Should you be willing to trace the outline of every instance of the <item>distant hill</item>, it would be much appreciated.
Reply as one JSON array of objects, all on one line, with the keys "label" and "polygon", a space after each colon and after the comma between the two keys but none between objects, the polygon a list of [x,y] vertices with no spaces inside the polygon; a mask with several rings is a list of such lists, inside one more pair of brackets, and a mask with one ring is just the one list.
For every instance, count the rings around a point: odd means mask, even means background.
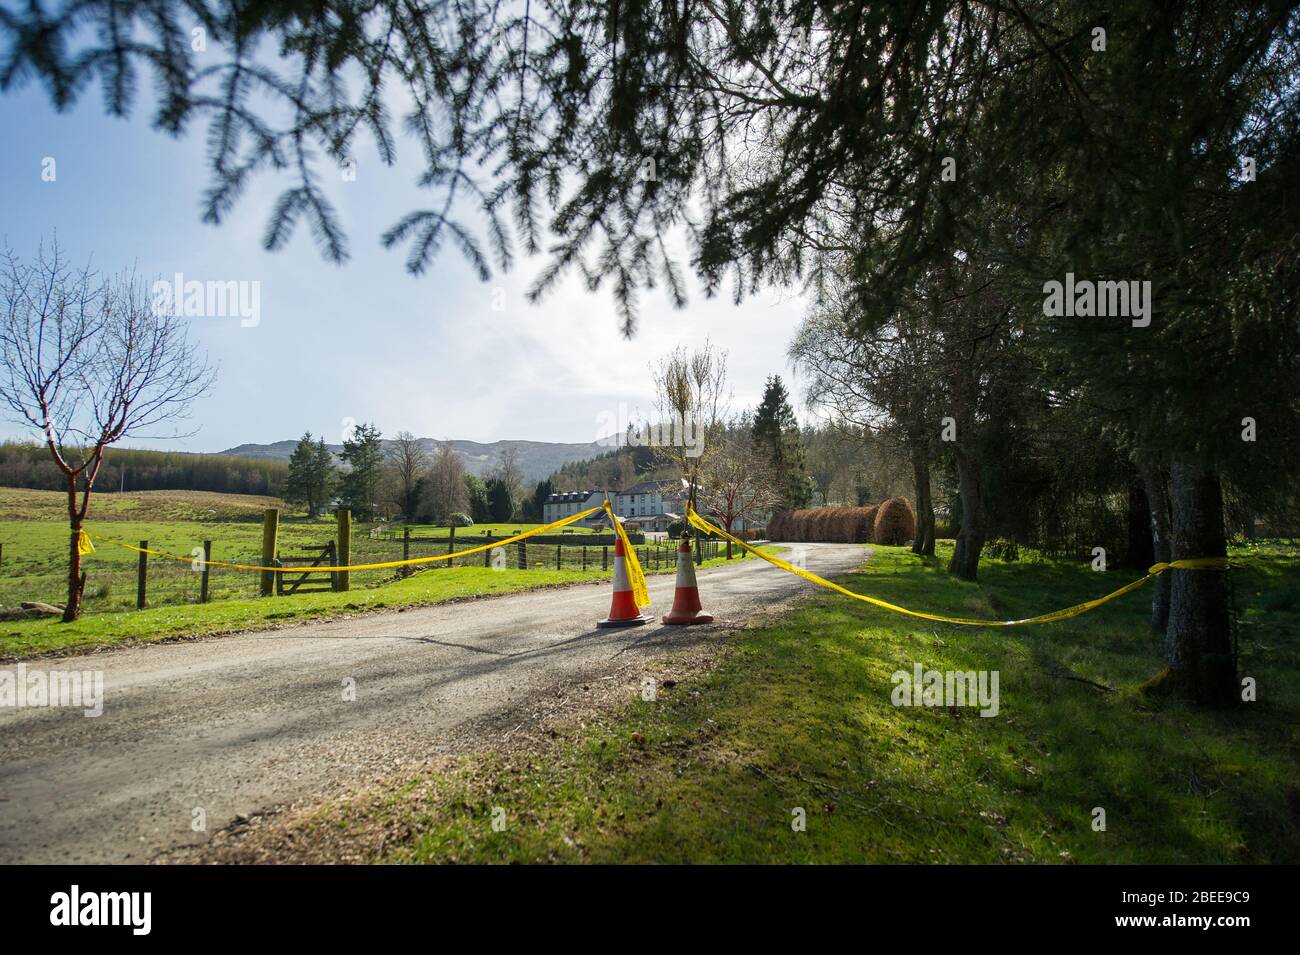
[{"label": "distant hill", "polygon": [[[516,452],[518,463],[527,482],[541,481],[565,465],[574,462],[592,458],[611,449],[597,442],[581,443],[558,443],[522,440],[503,440],[490,443],[482,443],[465,440],[451,440],[447,442],[461,458],[468,473],[485,477],[498,465],[505,450],[512,447]],[[288,460],[296,444],[297,440],[286,440],[265,444],[244,444],[221,452],[221,454],[257,459]],[[441,442],[431,438],[421,438],[418,443],[431,454]],[[336,456],[341,450],[341,445],[326,445]]]}]

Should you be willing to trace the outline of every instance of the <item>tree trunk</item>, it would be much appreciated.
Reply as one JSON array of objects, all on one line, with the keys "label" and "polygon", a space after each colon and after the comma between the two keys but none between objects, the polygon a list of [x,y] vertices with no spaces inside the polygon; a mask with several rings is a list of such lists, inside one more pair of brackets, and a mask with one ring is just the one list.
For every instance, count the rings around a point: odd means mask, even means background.
[{"label": "tree trunk", "polygon": [[[1171,570],[1170,606],[1164,651],[1171,681],[1189,700],[1206,704],[1227,704],[1237,699],[1237,675],[1230,628],[1226,570]],[[1172,556],[1174,560],[1202,557],[1222,557],[1227,556],[1221,486],[1216,473],[1194,465],[1176,462],[1171,469],[1173,510]]]},{"label": "tree trunk", "polygon": [[75,621],[79,617],[81,606],[81,580],[79,540],[79,536],[82,525],[80,520],[74,519],[71,523],[69,560],[68,569],[68,596],[62,619],[65,623]]},{"label": "tree trunk", "polygon": [[[1171,520],[1167,476],[1163,468],[1147,465],[1142,468],[1142,478],[1148,505],[1152,546],[1152,564],[1171,560]],[[1166,572],[1155,579],[1152,601],[1151,626],[1154,631],[1165,632],[1168,624],[1171,585],[1173,572]]]},{"label": "tree trunk", "polygon": [[933,557],[935,549],[935,521],[933,503],[930,491],[930,478],[929,463],[922,450],[914,449],[912,455],[914,474],[917,525],[912,549],[914,553]]},{"label": "tree trunk", "polygon": [[984,541],[983,513],[978,463],[972,460],[966,452],[958,448],[955,453],[958,469],[958,479],[961,502],[961,526],[952,558],[948,566],[948,572],[963,579],[972,580],[976,579],[980,555]]},{"label": "tree trunk", "polygon": [[1144,572],[1155,562],[1154,547],[1150,507],[1141,477],[1135,477],[1129,483],[1127,512],[1128,522],[1128,539],[1124,562],[1126,567]]}]

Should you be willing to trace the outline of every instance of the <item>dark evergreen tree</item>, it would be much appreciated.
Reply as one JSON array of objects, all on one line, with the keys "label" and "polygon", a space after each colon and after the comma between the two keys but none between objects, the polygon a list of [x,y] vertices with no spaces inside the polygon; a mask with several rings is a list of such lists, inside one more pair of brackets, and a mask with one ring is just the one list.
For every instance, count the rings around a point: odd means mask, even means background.
[{"label": "dark evergreen tree", "polygon": [[371,520],[375,515],[378,502],[384,457],[380,431],[372,425],[358,424],[349,438],[345,439],[340,457],[349,467],[340,483],[340,493],[342,504],[350,509],[354,517],[359,520]]},{"label": "dark evergreen tree", "polygon": [[494,522],[507,522],[513,517],[515,508],[512,489],[507,481],[499,478],[490,478],[487,482],[486,486],[490,519]]},{"label": "dark evergreen tree", "polygon": [[309,431],[301,438],[291,454],[284,494],[285,503],[306,506],[309,517],[317,517],[327,503],[334,484],[334,468],[332,456],[325,447],[323,438],[316,442]]},{"label": "dark evergreen tree", "polygon": [[798,422],[790,403],[788,394],[779,375],[772,375],[767,380],[763,397],[754,415],[751,427],[751,437],[756,451],[768,461],[775,475],[780,495],[779,509],[786,510],[805,507],[811,502],[813,484],[807,471],[806,456]]},{"label": "dark evergreen tree", "polygon": [[535,522],[542,522],[544,515],[544,505],[547,498],[554,493],[554,487],[552,481],[548,478],[538,483],[533,493],[525,502],[524,513],[524,519]]},{"label": "dark evergreen tree", "polygon": [[465,479],[470,517],[477,523],[487,522],[491,520],[491,512],[487,488],[483,480],[476,475],[466,474]]}]

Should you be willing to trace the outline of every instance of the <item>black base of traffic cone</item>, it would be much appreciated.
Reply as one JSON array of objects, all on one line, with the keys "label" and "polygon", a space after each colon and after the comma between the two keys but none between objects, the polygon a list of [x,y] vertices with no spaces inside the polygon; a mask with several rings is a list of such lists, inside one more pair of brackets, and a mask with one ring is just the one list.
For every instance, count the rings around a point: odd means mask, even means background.
[{"label": "black base of traffic cone", "polygon": [[599,621],[595,624],[599,628],[613,628],[637,626],[643,625],[650,622],[650,618],[641,615],[636,617],[620,619],[607,619]]}]

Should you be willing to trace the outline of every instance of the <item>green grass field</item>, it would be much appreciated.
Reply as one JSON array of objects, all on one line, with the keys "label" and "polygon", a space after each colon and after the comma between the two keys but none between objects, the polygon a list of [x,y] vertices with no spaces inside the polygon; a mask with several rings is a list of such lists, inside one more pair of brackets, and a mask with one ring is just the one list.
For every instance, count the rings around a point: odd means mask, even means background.
[{"label": "green grass field", "polygon": [[[213,561],[259,564],[262,510],[280,504],[276,499],[195,492],[153,492],[99,498],[103,519],[88,522],[88,530],[98,537],[95,552],[83,558],[87,579],[83,618],[70,626],[54,620],[0,621],[0,660],[137,642],[273,627],[294,621],[419,606],[476,596],[601,579],[602,547],[588,546],[584,570],[582,545],[536,545],[527,551],[527,569],[517,567],[518,550],[510,547],[504,568],[483,566],[483,555],[430,564],[402,580],[395,569],[352,572],[350,592],[306,593],[260,599],[258,573],[217,567],[210,569],[210,603],[199,605],[200,577],[188,562],[149,558],[146,610],[135,610],[138,553],[112,544],[105,537],[136,544],[147,539],[150,548],[185,557],[205,539],[214,541]],[[0,488],[0,512],[12,516],[0,521],[3,562],[0,566],[0,607],[12,607],[25,600],[39,600],[61,606],[66,594],[67,529],[56,493]],[[337,533],[334,520],[292,516],[280,522],[280,553],[291,554],[301,545],[327,542]],[[373,539],[364,525],[354,527],[351,558],[354,564],[401,559],[403,543],[391,533]],[[539,526],[520,522],[459,529],[456,550],[472,547],[484,530],[498,536]],[[670,573],[676,564],[670,544],[638,547],[648,573]],[[412,536],[447,538],[447,529],[415,525]],[[412,558],[446,551],[446,545],[412,546]],[[13,514],[38,514],[37,520],[14,519]],[[574,533],[575,543],[590,534]]]},{"label": "green grass field", "polygon": [[[96,537],[96,552],[83,559],[87,580],[83,606],[86,613],[112,612],[135,608],[138,554],[103,539],[109,538],[137,546],[146,539],[151,549],[186,558],[207,539],[213,541],[213,561],[253,565],[260,564],[261,522],[265,507],[284,507],[278,499],[253,496],[170,491],[95,495],[87,530]],[[0,608],[34,600],[62,606],[65,600],[68,533],[64,498],[56,492],[0,488],[0,545],[4,545],[0,574]],[[201,579],[189,562],[150,558],[148,572],[148,607],[197,603]],[[351,563],[358,564],[402,559],[401,528],[356,524],[353,529]],[[278,546],[283,556],[302,556],[301,546],[326,544],[337,535],[333,516],[311,520],[300,514],[281,517]],[[557,556],[556,546],[536,545],[528,552],[529,569],[583,570],[582,539],[594,533],[588,528],[564,528],[575,532]],[[258,574],[213,566],[210,572],[210,601],[243,600],[259,595]],[[456,550],[471,548],[482,535],[511,535],[540,525],[508,522],[457,529]],[[356,589],[384,586],[394,580],[397,571],[387,569],[352,573],[351,585]],[[649,570],[662,569],[672,564],[671,546],[650,544],[644,553]],[[412,537],[448,540],[449,528],[413,524]],[[447,552],[444,544],[412,544],[412,558]],[[588,547],[587,568],[600,567],[601,550]],[[453,561],[456,566],[482,566],[482,554]],[[516,567],[517,549],[507,554],[509,567]]]},{"label": "green grass field", "polygon": [[[1158,639],[1146,626],[1150,590],[1139,591],[1082,618],[1012,631],[923,624],[821,591],[771,625],[743,632],[722,666],[707,676],[660,689],[656,703],[634,699],[611,721],[567,728],[544,752],[462,757],[447,770],[394,786],[386,795],[327,807],[300,824],[303,840],[316,831],[373,828],[410,834],[389,843],[381,858],[401,862],[461,861],[1231,863],[1300,861],[1300,554],[1293,548],[1255,548],[1234,576],[1240,619],[1240,670],[1258,681],[1259,700],[1224,713],[1144,697],[1138,687],[1160,668]],[[877,556],[846,585],[909,607],[994,617],[1023,616],[1076,603],[1133,578],[1061,562],[982,563],[979,583],[953,581],[939,560],[918,558],[903,549],[876,547]],[[917,664],[940,670],[998,670],[1001,712],[987,719],[968,709],[894,707],[891,674]],[[506,812],[506,830],[495,833],[489,823],[495,806]],[[791,829],[795,809],[806,812],[806,832]],[[1092,829],[1096,807],[1106,810],[1106,831]]]}]

